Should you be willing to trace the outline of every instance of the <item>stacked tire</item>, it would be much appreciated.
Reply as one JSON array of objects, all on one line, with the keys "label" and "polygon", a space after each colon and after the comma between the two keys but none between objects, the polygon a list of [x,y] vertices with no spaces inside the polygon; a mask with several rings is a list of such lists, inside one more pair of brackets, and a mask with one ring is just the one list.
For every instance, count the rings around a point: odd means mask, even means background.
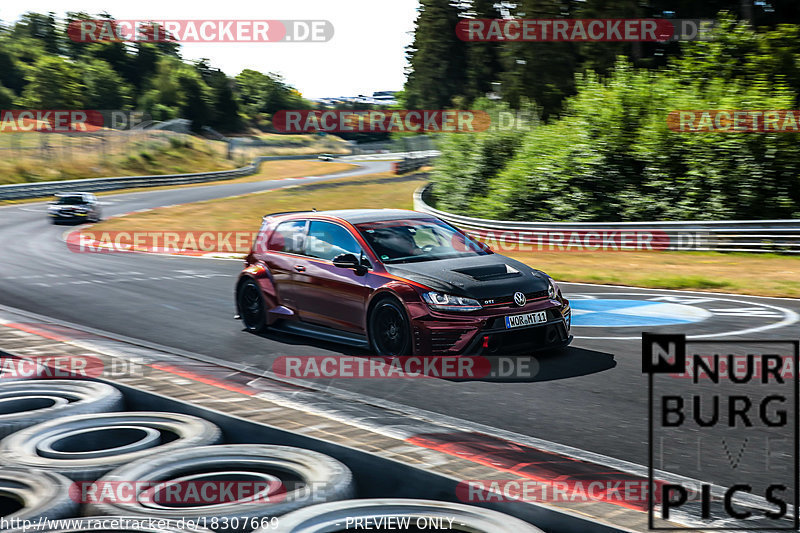
[{"label": "stacked tire", "polygon": [[123,406],[122,394],[112,386],[102,383],[78,380],[20,380],[18,381],[0,381],[0,437],[39,423],[56,419],[63,416],[100,413],[121,410]]},{"label": "stacked tire", "polygon": [[253,533],[320,533],[353,529],[379,529],[382,524],[388,529],[403,531],[449,530],[454,532],[475,533],[544,533],[539,529],[524,521],[496,511],[478,507],[441,501],[410,499],[357,499],[316,505],[282,516],[276,529],[262,528]]},{"label": "stacked tire", "polygon": [[[403,499],[350,499],[357,495],[352,473],[344,463],[318,452],[294,447],[260,444],[225,444],[222,431],[212,422],[195,416],[166,412],[125,412],[122,393],[108,384],[78,380],[26,380],[0,383],[0,523],[10,533],[44,531],[57,533],[112,532],[116,533],[251,532],[318,533],[341,530],[351,519],[375,525],[392,516],[394,524],[406,524],[408,532],[429,529],[429,523],[447,524],[449,530],[476,533],[541,533],[538,529],[518,519],[483,508],[438,501]],[[247,493],[190,502],[186,498],[169,499],[180,487],[205,486],[216,483],[235,483],[258,488]],[[114,487],[130,487],[123,498]],[[64,521],[53,524],[43,519]],[[416,521],[425,519],[424,528]]]}]

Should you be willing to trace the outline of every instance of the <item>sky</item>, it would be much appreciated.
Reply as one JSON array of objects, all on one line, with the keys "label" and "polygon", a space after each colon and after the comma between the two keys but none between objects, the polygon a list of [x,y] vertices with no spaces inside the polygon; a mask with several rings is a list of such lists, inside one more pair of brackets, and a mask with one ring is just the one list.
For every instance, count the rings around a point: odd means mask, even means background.
[{"label": "sky", "polygon": [[16,20],[27,11],[46,13],[52,11],[60,18],[68,11],[80,11],[92,14],[107,12],[117,19],[134,20],[219,19],[270,20],[328,20],[333,24],[334,36],[329,42],[321,43],[195,43],[182,45],[181,53],[185,60],[209,58],[212,65],[232,76],[247,68],[280,74],[307,98],[368,95],[375,91],[402,89],[406,64],[405,49],[411,42],[418,0],[255,0],[210,2],[179,0],[138,0],[131,2],[114,2],[94,0],[71,0],[67,3],[54,0],[28,0],[16,3],[8,1],[0,3],[0,20],[7,24]]}]

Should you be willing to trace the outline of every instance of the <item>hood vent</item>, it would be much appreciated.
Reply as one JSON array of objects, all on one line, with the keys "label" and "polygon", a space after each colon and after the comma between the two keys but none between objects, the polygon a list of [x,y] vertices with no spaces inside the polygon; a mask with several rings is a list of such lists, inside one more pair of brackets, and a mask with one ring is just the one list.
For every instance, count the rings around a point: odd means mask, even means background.
[{"label": "hood vent", "polygon": [[478,266],[452,270],[454,272],[468,276],[477,281],[486,281],[511,278],[518,277],[522,275],[518,269],[506,264],[490,264],[492,265]]}]

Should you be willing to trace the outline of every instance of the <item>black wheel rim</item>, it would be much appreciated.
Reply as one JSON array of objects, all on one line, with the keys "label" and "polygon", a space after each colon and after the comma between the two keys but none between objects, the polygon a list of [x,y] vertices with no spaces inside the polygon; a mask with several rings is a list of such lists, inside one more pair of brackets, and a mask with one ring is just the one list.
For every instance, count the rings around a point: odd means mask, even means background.
[{"label": "black wheel rim", "polygon": [[253,283],[246,283],[242,289],[240,301],[240,309],[245,325],[249,328],[258,327],[263,320],[263,301],[261,297],[259,288]]},{"label": "black wheel rim", "polygon": [[376,347],[380,355],[402,355],[404,351],[407,340],[406,335],[405,320],[399,310],[392,306],[386,305],[378,309],[375,316],[374,329]]}]

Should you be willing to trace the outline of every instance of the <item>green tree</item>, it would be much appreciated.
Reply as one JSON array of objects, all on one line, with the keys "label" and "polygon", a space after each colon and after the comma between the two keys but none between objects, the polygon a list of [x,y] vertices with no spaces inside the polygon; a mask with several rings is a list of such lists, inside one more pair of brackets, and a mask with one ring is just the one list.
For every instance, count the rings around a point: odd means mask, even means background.
[{"label": "green tree", "polygon": [[14,93],[9,89],[0,84],[0,110],[9,109],[13,107],[14,97]]},{"label": "green tree", "polygon": [[82,72],[83,82],[86,88],[84,95],[84,102],[87,107],[93,109],[128,109],[132,103],[133,90],[111,66],[104,61],[96,59],[90,59],[80,63]]},{"label": "green tree", "polygon": [[410,65],[405,86],[405,98],[410,108],[419,108],[438,109],[450,107],[454,97],[465,95],[466,44],[457,37],[455,29],[461,14],[461,8],[451,0],[421,0],[415,27],[414,41],[408,49],[407,55]]},{"label": "green tree", "polygon": [[[465,94],[471,100],[485,96],[492,88],[492,83],[499,81],[502,71],[502,65],[500,59],[500,47],[498,43],[490,42],[486,43],[474,42],[466,42],[466,81]],[[501,14],[495,7],[495,0],[474,0],[470,14],[479,19],[491,19],[500,18]]]},{"label": "green tree", "polygon": [[212,117],[213,111],[211,103],[211,90],[205,83],[197,72],[185,65],[177,74],[177,83],[179,90],[179,103],[180,116],[192,121],[192,130],[196,132],[201,131],[202,127],[210,124]]},{"label": "green tree", "polygon": [[195,67],[205,83],[211,88],[211,105],[213,112],[209,125],[223,131],[230,132],[239,130],[243,124],[239,112],[239,106],[234,94],[235,82],[229,78],[220,70],[211,67],[207,59],[196,62]]},{"label": "green tree", "polygon": [[28,37],[37,40],[42,44],[45,51],[50,54],[58,54],[60,51],[60,40],[55,18],[54,13],[51,12],[46,15],[37,13],[30,12],[22,15],[21,19],[15,24],[12,30],[12,34],[14,38]]},{"label": "green tree", "polygon": [[[574,78],[578,65],[577,55],[574,43],[568,42],[508,42],[504,49],[505,70],[502,77],[502,96],[513,108],[518,108],[523,99],[533,100],[542,108],[542,116],[546,119],[560,111],[563,99],[575,92]],[[548,19],[572,16],[571,12],[558,0],[521,0],[511,13],[519,18],[536,19]]]},{"label": "green tree", "polygon": [[249,69],[245,69],[235,78],[242,112],[246,118],[256,125],[266,127],[273,114],[279,110],[296,109],[307,109],[311,107],[310,103],[295,89],[287,84],[280,76],[274,74],[268,75]]},{"label": "green tree", "polygon": [[27,67],[25,77],[27,83],[23,92],[23,101],[25,106],[44,109],[79,109],[84,107],[84,98],[85,86],[74,63],[57,56],[42,56],[32,65]]}]

